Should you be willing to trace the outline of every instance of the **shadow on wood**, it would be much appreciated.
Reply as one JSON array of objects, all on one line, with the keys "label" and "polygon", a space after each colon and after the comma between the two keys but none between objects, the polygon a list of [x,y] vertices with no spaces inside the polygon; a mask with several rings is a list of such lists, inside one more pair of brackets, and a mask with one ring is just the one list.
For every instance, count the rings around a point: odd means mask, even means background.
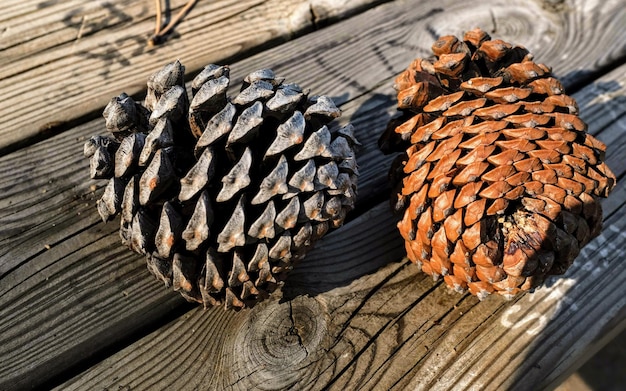
[{"label": "shadow on wood", "polygon": [[[581,356],[579,348],[601,344],[623,327],[623,313],[626,302],[619,288],[626,283],[626,269],[618,267],[624,256],[626,206],[623,201],[626,184],[620,181],[613,194],[603,202],[606,217],[604,233],[586,247],[566,274],[549,279],[546,286],[507,302],[494,294],[480,303],[475,297],[452,293],[406,261],[393,262],[402,256],[403,247],[385,201],[326,237],[319,245],[294,271],[284,290],[285,297],[274,297],[247,311],[228,313],[216,308],[206,311],[196,309],[119,352],[63,386],[70,389],[106,384],[145,388],[160,379],[159,386],[243,389],[270,389],[290,387],[302,389],[342,389],[346,387],[402,389],[498,388],[527,389],[531,384],[540,388],[556,384]],[[626,119],[623,102],[623,84],[600,81],[575,95],[592,132],[609,145],[607,156],[618,177],[623,178],[626,167],[613,159],[623,159],[623,138],[620,133]],[[392,262],[355,280],[356,275],[388,260]],[[624,78],[619,69],[606,76],[606,80],[620,80]],[[373,240],[357,255],[353,243],[368,243]],[[176,376],[160,375],[176,367]],[[614,98],[605,100],[607,86]]]}]

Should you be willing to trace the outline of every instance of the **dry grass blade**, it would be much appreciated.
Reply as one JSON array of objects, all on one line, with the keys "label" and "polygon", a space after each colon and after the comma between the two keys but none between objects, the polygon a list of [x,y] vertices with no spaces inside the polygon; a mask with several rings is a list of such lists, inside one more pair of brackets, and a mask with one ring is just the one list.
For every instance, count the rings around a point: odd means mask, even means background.
[{"label": "dry grass blade", "polygon": [[159,44],[163,42],[166,35],[176,26],[195,4],[198,0],[189,0],[186,4],[172,20],[163,28],[161,28],[162,24],[162,17],[161,0],[155,0],[156,6],[156,14],[155,31],[153,35],[149,38],[148,43],[149,46],[154,46]]}]

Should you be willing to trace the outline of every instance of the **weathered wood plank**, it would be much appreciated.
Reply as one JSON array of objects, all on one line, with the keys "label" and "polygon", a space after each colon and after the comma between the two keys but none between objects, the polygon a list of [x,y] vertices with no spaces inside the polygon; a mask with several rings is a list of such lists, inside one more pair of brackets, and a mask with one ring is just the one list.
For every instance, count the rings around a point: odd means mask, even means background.
[{"label": "weathered wood plank", "polygon": [[[3,375],[0,389],[21,389],[44,383],[71,365],[90,357],[95,346],[109,345],[162,318],[165,312],[176,310],[184,303],[179,297],[164,295],[162,288],[147,281],[138,271],[145,264],[119,247],[116,239],[110,229],[102,229],[95,227],[87,240],[83,234],[64,241],[63,245],[52,249],[44,255],[52,261],[50,266],[41,271],[25,270],[27,277],[21,284],[11,279],[3,280],[8,286],[3,286],[2,304],[1,339],[3,346],[1,357]],[[158,308],[140,304],[152,301],[155,296],[160,299]],[[85,333],[84,329],[98,328],[101,332],[97,334]],[[124,308],[125,314],[121,318],[115,314],[120,308]],[[19,326],[30,323],[31,330]],[[104,321],[108,327],[98,325]],[[39,289],[31,289],[34,284]]]},{"label": "weathered wood plank", "polygon": [[[547,285],[510,303],[494,296],[480,303],[475,297],[457,295],[419,272],[415,266],[404,263],[389,264],[374,274],[365,276],[349,284],[311,296],[306,289],[288,293],[290,301],[271,299],[248,312],[226,313],[218,309],[193,311],[98,364],[60,388],[71,390],[97,386],[109,387],[195,389],[409,389],[541,389],[561,374],[592,340],[603,336],[605,326],[624,314],[626,303],[621,288],[626,282],[626,269],[619,267],[625,254],[626,233],[625,203],[607,220],[605,232],[586,248],[565,276],[551,278]],[[299,268],[300,278],[319,281],[336,281],[338,272],[361,266],[335,260],[377,259],[381,253],[355,257],[352,253],[359,245],[346,245],[345,234],[338,233],[324,242],[331,247],[343,248],[333,259],[320,248],[301,266],[316,271],[316,278],[305,277],[309,274]],[[368,227],[359,233],[359,243],[373,241],[376,246],[389,243],[380,239],[381,227],[392,226],[382,205],[355,228]],[[626,326],[623,318],[618,328]]]},{"label": "weathered wood plank", "polygon": [[[12,335],[25,335],[21,341],[34,340],[33,344],[0,344],[0,359],[10,358],[21,363],[3,372],[1,378],[14,387],[43,381],[52,374],[46,366],[54,361],[57,373],[152,322],[171,308],[163,305],[169,300],[177,300],[177,296],[159,287],[147,273],[141,259],[128,254],[120,262],[128,262],[125,276],[132,281],[120,286],[120,279],[100,268],[119,257],[119,247],[96,244],[93,227],[97,219],[92,203],[101,190],[93,194],[84,178],[87,164],[80,155],[80,137],[102,132],[102,121],[93,121],[47,141],[0,159],[0,171],[4,174],[1,189],[11,195],[0,200],[2,227],[0,242],[2,265],[7,265],[0,289],[0,331],[11,330]],[[376,150],[375,142],[387,118],[385,113],[392,107],[388,81],[411,60],[415,53],[405,49],[419,36],[426,35],[432,19],[439,14],[440,2],[425,2],[418,5],[398,2],[380,7],[352,20],[331,27],[233,65],[234,72],[241,75],[260,66],[276,64],[278,72],[314,91],[329,91],[344,103],[345,117],[360,123],[360,138],[366,145],[359,155],[363,174],[361,196],[366,199],[382,189],[371,185],[372,181],[384,182],[387,159]],[[340,239],[334,242],[338,252],[327,258],[310,258],[295,271],[290,290],[307,289],[317,292],[331,289],[374,270],[390,259],[396,259],[401,247],[389,216],[386,229],[375,234],[395,245],[390,251],[393,258],[368,258],[360,255],[376,251],[370,247],[352,248],[355,258],[335,269],[320,266],[347,259]],[[559,61],[557,51],[544,54],[543,61],[553,64],[562,75],[579,60]],[[88,315],[70,311],[85,302],[100,303],[99,310]],[[71,284],[89,278],[92,283],[80,295],[71,290]],[[66,289],[67,294],[60,299],[45,288],[46,284]],[[303,66],[294,67],[292,62],[279,62],[300,52]],[[595,58],[588,57],[577,64],[588,69],[594,69]],[[562,31],[568,31],[567,22],[577,11],[564,12]],[[40,297],[49,308],[40,314],[41,302],[32,303],[26,299]],[[117,236],[109,231],[106,244],[117,242]],[[44,250],[45,243],[53,245],[54,256]],[[71,333],[62,333],[68,324],[74,325]],[[420,45],[430,45],[432,38],[428,36]],[[91,243],[91,248],[82,253],[78,249]],[[502,16],[500,25],[506,25],[509,19]],[[603,111],[606,105],[598,104],[597,111]],[[331,282],[320,282],[320,274]],[[359,58],[358,67],[352,66],[355,58]],[[336,270],[331,276],[323,272],[327,270]],[[61,330],[56,336],[47,330]],[[612,74],[608,81],[621,79]],[[341,232],[361,232],[350,228]],[[307,280],[299,272],[315,278]],[[570,80],[576,81],[580,74],[575,74]],[[490,16],[484,8],[485,21]],[[614,35],[624,34],[615,28]],[[74,266],[80,260],[80,271]],[[262,59],[275,59],[266,64]],[[153,310],[153,317],[144,314]],[[379,49],[368,51],[371,46]]]},{"label": "weathered wood plank", "polygon": [[267,51],[240,62],[247,72],[262,63],[292,80],[312,80],[310,87],[339,98],[340,103],[370,92],[373,86],[379,86],[383,80],[404,70],[410,61],[417,56],[430,56],[432,43],[439,36],[449,34],[459,35],[478,26],[503,39],[523,45],[535,54],[535,59],[550,65],[566,85],[584,82],[584,76],[616,63],[623,63],[626,55],[626,44],[622,39],[626,33],[622,21],[626,14],[621,0],[603,1],[566,0],[555,9],[549,6],[553,1],[514,0],[506,2],[469,0],[413,1],[408,0],[396,2],[404,6],[405,12],[398,13],[394,7],[381,6],[372,12],[369,20],[362,19],[367,29],[346,22],[335,27],[331,37],[323,34],[307,37],[307,44]]},{"label": "weathered wood plank", "polygon": [[[381,262],[381,256],[403,251],[384,203],[332,234],[295,270],[284,292],[291,302],[275,298],[246,313],[225,313],[218,309],[205,311],[197,309],[114,355],[62,386],[63,389],[81,389],[95,386],[140,388],[169,386],[180,389],[208,388],[231,389],[278,389],[288,387],[303,389],[516,389],[539,389],[555,384],[584,352],[586,346],[626,328],[626,301],[622,293],[626,278],[626,269],[620,266],[626,253],[626,205],[623,197],[614,202],[609,202],[626,189],[626,183],[620,181],[616,192],[603,203],[606,218],[604,233],[586,247],[566,275],[551,278],[545,286],[512,302],[505,302],[494,296],[480,303],[473,297],[456,295],[418,272],[415,266],[405,263],[393,263],[348,285],[344,281],[370,262]],[[612,112],[617,119],[601,130],[592,126],[592,131],[605,141],[620,133],[626,123],[626,87],[612,92],[613,100],[594,106],[601,81],[577,93],[583,112]],[[625,75],[623,67],[604,79],[612,80]],[[624,177],[626,167],[623,163],[614,166],[619,177]],[[609,159],[623,148],[610,148]],[[621,106],[621,114],[613,110]]]},{"label": "weathered wood plank", "polygon": [[[359,156],[359,160],[369,162],[362,169],[360,198],[366,198],[374,192],[369,189],[384,187],[385,176],[379,174],[387,169],[381,166],[390,160],[377,150],[375,141],[393,109],[393,97],[388,86],[389,80],[413,58],[415,51],[423,53],[431,42],[421,38],[413,45],[414,38],[429,35],[428,31],[436,26],[431,19],[437,17],[441,22],[439,2],[431,2],[419,7],[410,6],[406,12],[402,5],[390,5],[374,10],[365,17],[303,38],[291,45],[284,45],[236,64],[233,71],[240,77],[257,68],[262,58],[269,59],[268,63],[291,80],[297,80],[314,91],[327,92],[337,97],[340,102],[346,102],[344,120],[351,120],[359,127],[359,136],[365,145]],[[56,243],[67,234],[58,224],[54,226],[59,235],[42,241],[42,233],[50,230],[43,223],[53,215],[40,217],[40,210],[49,210],[67,197],[66,189],[73,188],[75,197],[89,197],[82,174],[87,164],[79,155],[81,140],[72,137],[84,137],[102,132],[104,128],[99,119],[27,152],[7,157],[3,186],[6,196],[0,203],[8,221],[20,221],[19,227],[4,227],[0,243],[23,243],[15,240],[29,240],[21,246],[3,246],[7,252],[0,255],[8,260],[0,265],[0,275],[41,251],[45,245]],[[555,65],[558,74],[572,74],[572,65],[593,70],[597,61],[590,56],[563,61],[559,51],[541,46],[537,36],[509,38],[537,46],[545,62]],[[575,5],[560,17],[567,21],[582,18],[575,11]],[[524,7],[510,6],[511,16],[526,15]],[[478,21],[491,19],[487,8],[479,7],[483,12],[482,16],[470,15]],[[54,151],[52,155],[46,157],[45,164],[26,165],[28,161],[41,163],[42,155]],[[600,7],[601,15],[589,13],[589,18],[598,18],[611,12]],[[351,70],[345,77],[338,77],[336,72],[345,69]],[[353,58],[359,58],[359,68],[349,67]],[[438,29],[442,34],[452,32],[460,27]],[[320,81],[322,75],[328,76],[334,70],[333,80]],[[299,68],[291,66],[296,57],[303,63]],[[589,46],[595,41],[595,35],[588,33]],[[613,35],[626,34],[623,29],[614,29]],[[568,42],[569,38],[557,36],[556,42]],[[511,19],[502,18],[499,22],[502,28]],[[97,220],[93,212],[88,218],[91,224]],[[375,25],[366,24],[367,19],[380,21]],[[458,25],[475,23],[458,19]],[[621,7],[613,13],[619,20]],[[570,28],[565,25],[561,27],[565,35]],[[621,53],[617,45],[613,57]],[[77,202],[71,206],[76,209],[81,204]],[[405,50],[409,46],[422,49]],[[19,171],[15,172],[14,167],[24,167]],[[576,80],[566,77],[570,84]],[[46,200],[51,203],[37,206]],[[86,220],[84,215],[77,222]],[[279,62],[288,58],[290,62]],[[600,33],[607,34],[608,28]],[[609,27],[615,23],[606,22]],[[356,41],[353,34],[360,38]],[[300,51],[300,57],[294,55]]]},{"label": "weathered wood plank", "polygon": [[[3,126],[0,130],[0,152],[13,149],[31,138],[40,138],[56,128],[63,128],[77,119],[101,109],[111,97],[123,89],[129,94],[136,94],[144,88],[144,82],[157,66],[178,58],[182,60],[190,71],[198,71],[204,65],[238,57],[312,29],[317,25],[348,16],[384,0],[345,0],[332,2],[316,0],[242,0],[199,1],[164,45],[149,48],[146,41],[154,30],[155,9],[152,1],[141,0],[96,2],[48,0],[9,1],[0,20],[0,94],[5,102],[13,102],[0,107]],[[172,16],[187,2],[182,0],[170,2]]]},{"label": "weathered wood plank", "polygon": [[[624,193],[626,184],[620,181],[616,190],[603,204],[607,218],[603,234],[586,247],[566,275],[552,278],[542,288],[508,303],[494,296],[480,303],[473,297],[455,295],[405,263],[393,263],[370,275],[366,275],[348,284],[341,282],[371,262],[381,262],[381,254],[402,252],[402,245],[394,233],[393,222],[382,204],[328,237],[293,273],[284,293],[292,301],[282,302],[275,298],[246,313],[224,313],[217,309],[205,312],[197,309],[114,355],[62,386],[63,389],[80,389],[99,385],[136,388],[169,386],[174,388],[271,389],[290,387],[301,389],[529,389],[540,389],[554,384],[570,371],[587,346],[626,327],[626,300],[622,294],[626,271],[621,265],[625,253],[626,229]],[[626,67],[621,67],[575,95],[592,132],[609,144],[608,160],[620,178],[626,171],[623,158],[625,137],[621,131],[626,124]],[[185,348],[177,349],[168,341],[174,341]]]}]

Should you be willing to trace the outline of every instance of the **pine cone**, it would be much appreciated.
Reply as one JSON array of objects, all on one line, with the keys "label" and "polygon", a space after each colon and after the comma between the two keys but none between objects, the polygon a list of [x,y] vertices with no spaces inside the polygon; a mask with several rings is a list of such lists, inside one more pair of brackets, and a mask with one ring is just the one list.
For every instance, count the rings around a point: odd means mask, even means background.
[{"label": "pine cone", "polygon": [[534,63],[528,50],[499,40],[492,40],[487,33],[477,29],[466,33],[462,41],[453,36],[442,37],[433,44],[434,59],[416,59],[395,81],[400,117],[392,120],[378,143],[384,152],[406,150],[393,163],[390,175],[395,187],[392,207],[405,215],[398,224],[410,260],[421,265],[423,271],[438,279],[441,275],[450,287],[461,292],[467,289],[481,299],[494,291],[508,298],[539,285],[547,275],[562,274],[567,270],[583,246],[600,233],[603,214],[597,197],[606,197],[615,184],[615,176],[604,163],[605,145],[586,132],[587,125],[578,117],[578,108],[574,99],[564,93],[564,88],[546,65]]},{"label": "pine cone", "polygon": [[249,306],[267,296],[284,278],[295,262],[302,259],[315,242],[329,230],[342,224],[347,212],[353,209],[358,174],[353,147],[358,144],[351,125],[331,131],[328,126],[341,112],[327,96],[310,96],[296,84],[286,84],[270,70],[261,70],[246,76],[240,94],[230,100],[225,93],[230,83],[228,66],[208,65],[192,82],[192,98],[189,102],[184,83],[184,68],[177,60],[150,77],[145,101],[141,105],[125,94],[111,100],[104,111],[106,126],[113,136],[95,136],[86,143],[84,152],[89,158],[91,179],[110,179],[96,207],[105,222],[120,214],[120,238],[131,250],[146,255],[149,270],[167,286],[171,285],[187,299],[208,306],[223,303],[228,308]]}]

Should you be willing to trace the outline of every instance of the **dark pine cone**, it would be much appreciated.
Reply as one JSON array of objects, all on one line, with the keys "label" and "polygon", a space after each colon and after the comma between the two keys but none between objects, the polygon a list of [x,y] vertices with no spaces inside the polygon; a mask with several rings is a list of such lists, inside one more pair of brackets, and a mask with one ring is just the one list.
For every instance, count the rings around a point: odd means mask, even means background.
[{"label": "dark pine cone", "polygon": [[394,163],[390,175],[397,185],[392,202],[394,209],[405,214],[398,225],[410,260],[421,265],[423,271],[436,277],[443,276],[448,285],[458,291],[467,290],[481,299],[494,291],[509,298],[519,292],[540,285],[547,275],[562,274],[567,270],[583,246],[600,233],[603,214],[597,197],[606,197],[615,184],[615,176],[604,163],[605,145],[586,132],[587,126],[578,116],[578,107],[546,65],[533,63],[531,54],[524,48],[491,38],[483,31],[476,29],[465,34],[462,41],[451,35],[440,38],[432,46],[435,58],[417,59],[395,80],[400,117],[391,121],[379,144],[384,152],[405,151]]},{"label": "dark pine cone", "polygon": [[286,84],[270,70],[259,70],[247,76],[239,94],[231,100],[226,94],[229,83],[229,67],[209,65],[192,81],[192,98],[190,102],[184,83],[184,68],[177,60],[150,77],[145,101],[141,105],[125,94],[111,100],[104,111],[106,126],[113,136],[95,136],[85,144],[85,155],[91,158],[90,173],[93,179],[110,179],[102,197],[96,204],[104,222],[120,214],[120,235],[123,243],[136,252],[146,255],[149,270],[189,300],[208,306],[223,303],[228,308],[248,306],[267,296],[322,235],[343,223],[346,213],[353,209],[358,174],[353,147],[357,143],[351,125],[338,129],[326,127],[341,112],[327,96],[310,96],[295,84]]}]

